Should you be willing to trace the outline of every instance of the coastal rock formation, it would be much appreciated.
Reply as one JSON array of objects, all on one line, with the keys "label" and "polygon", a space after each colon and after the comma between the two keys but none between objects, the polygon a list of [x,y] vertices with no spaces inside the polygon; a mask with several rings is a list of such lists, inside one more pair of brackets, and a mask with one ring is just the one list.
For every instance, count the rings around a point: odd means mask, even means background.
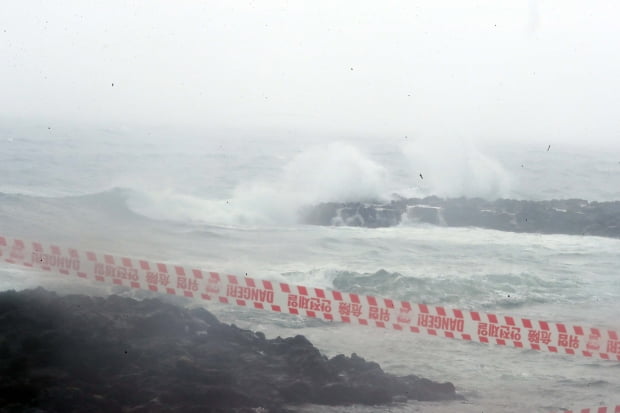
[{"label": "coastal rock formation", "polygon": [[140,301],[114,296],[104,298],[79,295],[60,296],[42,289],[19,292],[9,291],[0,294],[0,412],[108,412],[112,411],[139,412],[283,412],[292,405],[302,403],[335,405],[352,404],[374,405],[408,400],[441,400],[460,399],[451,383],[438,383],[412,375],[400,377],[384,373],[378,364],[369,362],[354,354],[349,357],[339,355],[330,359],[324,356],[304,337],[266,339],[264,335],[221,323],[210,313],[202,308],[189,310],[154,299]]},{"label": "coastal rock formation", "polygon": [[462,198],[444,199],[435,197],[394,200],[388,203],[323,203],[303,211],[302,220],[306,224],[360,226],[372,228],[394,226],[400,224],[403,219],[411,221],[443,226],[460,227],[468,226],[516,232],[583,235],[593,235],[620,238],[620,201],[608,202],[590,202],[578,199],[542,201],[531,201],[502,199],[490,201],[479,198]]}]

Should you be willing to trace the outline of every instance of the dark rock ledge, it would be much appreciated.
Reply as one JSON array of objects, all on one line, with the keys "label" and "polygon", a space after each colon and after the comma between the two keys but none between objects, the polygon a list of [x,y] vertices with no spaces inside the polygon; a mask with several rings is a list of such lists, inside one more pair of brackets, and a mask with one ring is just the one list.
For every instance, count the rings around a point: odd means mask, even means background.
[{"label": "dark rock ledge", "polygon": [[324,356],[303,336],[267,340],[264,335],[221,323],[205,309],[189,310],[154,299],[141,301],[113,296],[105,298],[77,295],[63,296],[41,289],[0,293],[0,412],[260,412],[286,412],[296,404],[307,403],[331,405],[359,404],[376,405],[409,400],[431,401],[461,399],[451,383],[438,383],[412,375],[400,377],[384,373],[378,364],[366,361],[354,354],[350,357],[339,355],[330,359]]},{"label": "dark rock ledge", "polygon": [[301,213],[301,221],[305,224],[359,226],[373,228],[394,226],[399,225],[404,218],[410,221],[449,227],[475,227],[522,233],[585,235],[620,238],[620,201],[599,202],[576,199],[537,201],[502,199],[490,201],[479,198],[458,198],[446,199],[432,196],[425,198],[396,199],[390,202],[364,203],[355,202],[345,203],[324,203],[305,208]]}]

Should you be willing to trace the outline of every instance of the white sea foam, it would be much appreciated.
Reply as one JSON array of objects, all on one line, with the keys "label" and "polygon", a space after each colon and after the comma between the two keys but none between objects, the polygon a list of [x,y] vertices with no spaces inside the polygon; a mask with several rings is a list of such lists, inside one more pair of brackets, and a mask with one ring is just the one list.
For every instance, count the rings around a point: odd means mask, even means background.
[{"label": "white sea foam", "polygon": [[301,207],[329,201],[341,202],[375,200],[383,198],[384,189],[389,187],[387,170],[352,145],[343,143],[330,143],[315,146],[294,156],[282,169],[275,179],[268,180],[258,177],[239,183],[228,199],[207,199],[178,193],[169,189],[145,193],[131,198],[128,205],[136,211],[155,219],[200,221],[223,224],[288,224],[296,222]]}]

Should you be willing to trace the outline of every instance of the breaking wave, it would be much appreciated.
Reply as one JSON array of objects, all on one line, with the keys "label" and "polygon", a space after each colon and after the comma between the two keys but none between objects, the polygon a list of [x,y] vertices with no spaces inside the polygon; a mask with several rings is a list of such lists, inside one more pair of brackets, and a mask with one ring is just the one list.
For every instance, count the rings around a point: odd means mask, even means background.
[{"label": "breaking wave", "polygon": [[[234,168],[228,173],[203,176],[184,173],[182,168],[170,170],[174,177],[166,180],[151,171],[137,178],[131,173],[121,174],[110,181],[115,186],[99,192],[69,197],[46,197],[44,202],[50,206],[54,201],[75,205],[79,204],[125,217],[139,215],[150,219],[188,223],[205,223],[219,225],[287,225],[299,222],[302,208],[325,202],[347,202],[386,201],[402,187],[403,171],[388,158],[378,161],[353,144],[341,142],[331,142],[287,152],[288,161],[281,161],[278,149],[273,147],[272,153],[264,153],[252,161],[261,164],[254,176],[238,174],[236,168],[247,168],[243,157],[234,162],[222,162]],[[463,151],[442,151],[443,145],[419,140],[396,150],[405,161],[405,181],[420,182],[415,189],[419,193],[446,196],[459,195],[493,197],[507,193],[508,188],[506,174],[498,163],[480,153],[471,145],[462,145]],[[147,167],[152,159],[145,155],[140,160]],[[424,180],[417,178],[423,172]],[[46,192],[33,192],[38,195]]]},{"label": "breaking wave", "polygon": [[414,276],[382,269],[371,273],[337,270],[315,270],[308,272],[294,272],[283,274],[288,281],[295,283],[303,282],[337,290],[369,295],[388,297],[400,300],[435,305],[443,305],[459,308],[474,308],[486,310],[513,309],[549,303],[563,303],[568,305],[586,299],[581,292],[582,286],[577,279],[548,279],[529,273],[514,274],[510,273],[482,274],[459,277],[437,274],[427,276]]}]

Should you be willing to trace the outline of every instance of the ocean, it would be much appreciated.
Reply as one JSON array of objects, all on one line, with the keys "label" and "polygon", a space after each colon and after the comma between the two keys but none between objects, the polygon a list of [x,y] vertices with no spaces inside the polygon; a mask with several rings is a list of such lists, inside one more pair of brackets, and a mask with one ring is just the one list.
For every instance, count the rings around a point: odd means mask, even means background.
[{"label": "ocean", "polygon": [[[0,130],[0,234],[129,256],[196,266],[208,270],[451,307],[562,322],[587,324],[618,330],[620,317],[620,240],[588,236],[521,234],[474,228],[447,228],[405,221],[392,228],[327,227],[299,224],[299,208],[324,202],[387,200],[395,196],[427,196],[505,198],[536,200],[580,198],[590,201],[620,201],[620,150],[601,147],[539,143],[482,143],[428,140],[403,137],[386,140],[293,141],[273,138],[235,139],[212,136],[186,138],[181,135],[157,137],[130,131],[67,132],[44,129],[32,134],[14,134],[7,128]],[[396,374],[414,374],[438,381],[451,381],[467,401],[437,403],[413,402],[383,407],[341,407],[303,406],[300,411],[339,412],[542,412],[620,404],[620,363],[366,328],[209,303],[184,301],[186,305],[203,305],[224,321],[274,337],[304,334],[326,355],[354,353],[379,363],[385,371]],[[0,291],[41,286],[61,292],[122,295],[141,297],[148,293],[66,279],[4,264],[0,268]]]}]

